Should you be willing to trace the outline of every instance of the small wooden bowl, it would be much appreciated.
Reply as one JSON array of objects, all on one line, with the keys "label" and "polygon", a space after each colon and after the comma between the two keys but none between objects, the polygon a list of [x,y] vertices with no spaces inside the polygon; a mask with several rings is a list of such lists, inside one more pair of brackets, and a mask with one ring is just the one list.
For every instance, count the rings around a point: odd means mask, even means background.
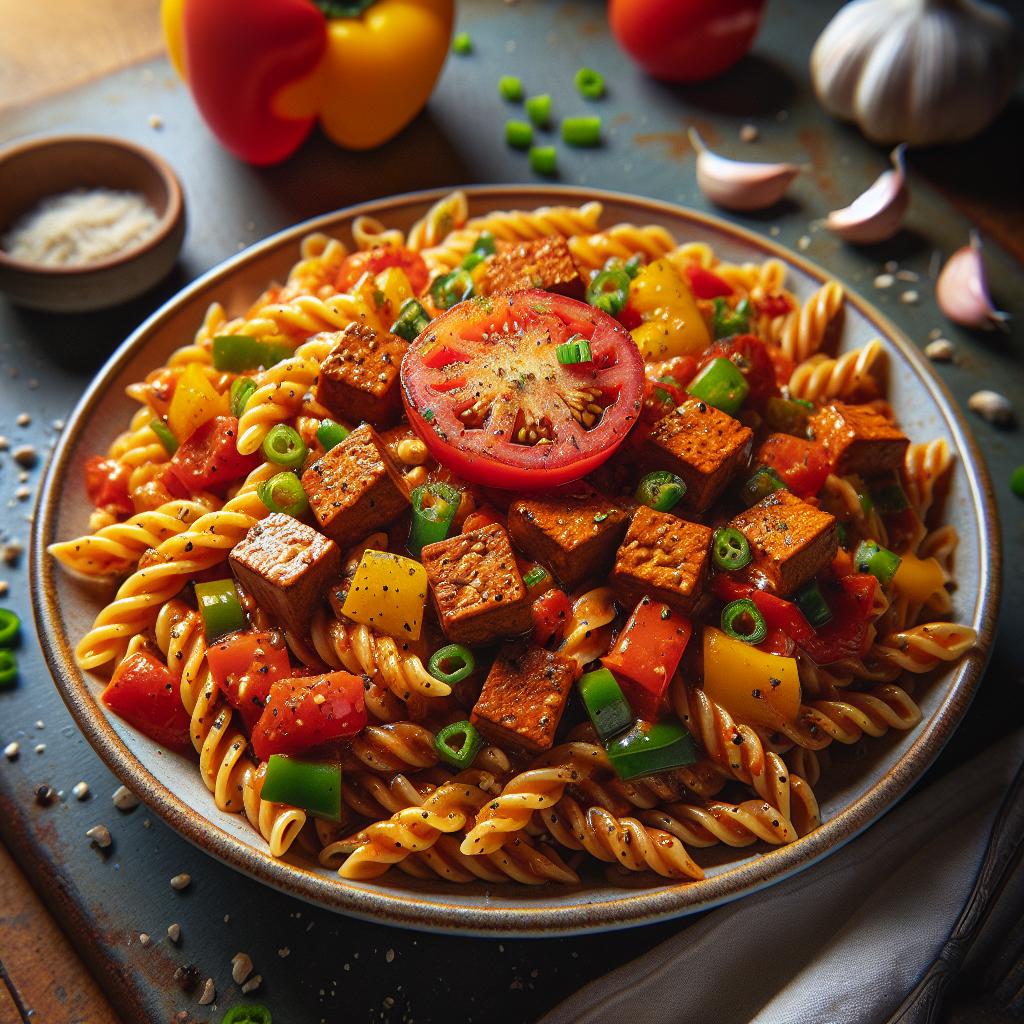
[{"label": "small wooden bowl", "polygon": [[41,265],[18,260],[0,247],[0,288],[17,304],[36,309],[57,312],[81,312],[113,306],[139,295],[163,278],[173,267],[185,233],[185,210],[181,186],[171,167],[159,156],[136,144],[110,137],[83,135],[63,135],[25,140],[0,151],[0,238],[16,220],[47,197],[75,189],[104,187],[141,193],[159,217],[156,230],[142,242],[105,259],[88,264],[63,267]]}]

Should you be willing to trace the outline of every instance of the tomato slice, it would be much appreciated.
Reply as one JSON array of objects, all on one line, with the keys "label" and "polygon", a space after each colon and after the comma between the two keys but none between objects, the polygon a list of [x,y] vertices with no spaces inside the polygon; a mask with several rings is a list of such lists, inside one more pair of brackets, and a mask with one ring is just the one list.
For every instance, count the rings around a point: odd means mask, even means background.
[{"label": "tomato slice", "polygon": [[343,292],[347,291],[366,273],[377,274],[389,268],[396,267],[403,270],[414,293],[419,295],[426,289],[429,278],[429,272],[425,262],[419,254],[399,246],[382,246],[351,254],[341,263],[336,280],[336,287]]},{"label": "tomato slice", "polygon": [[[643,361],[630,335],[612,317],[582,302],[534,289],[505,295],[472,299],[457,305],[436,319],[405,355],[400,373],[408,419],[435,458],[461,478],[492,487],[525,491],[546,489],[581,478],[606,460],[618,448],[641,414],[644,384]],[[592,361],[565,365],[558,363],[556,348],[578,334],[589,343]]]},{"label": "tomato slice", "polygon": [[181,701],[178,684],[169,670],[157,657],[145,650],[140,650],[125,658],[119,665],[101,695],[103,703],[128,723],[158,744],[182,752],[191,750],[192,746],[189,738],[190,718]]},{"label": "tomato slice", "polygon": [[92,456],[85,464],[85,483],[88,496],[95,507],[115,515],[131,515],[135,510],[128,489],[129,468],[114,459],[107,459],[100,456]]}]

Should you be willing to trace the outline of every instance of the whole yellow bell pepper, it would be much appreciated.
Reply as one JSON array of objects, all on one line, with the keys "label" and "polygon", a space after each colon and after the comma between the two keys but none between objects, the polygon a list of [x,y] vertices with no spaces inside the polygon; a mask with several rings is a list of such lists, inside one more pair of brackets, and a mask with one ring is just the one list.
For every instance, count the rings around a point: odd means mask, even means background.
[{"label": "whole yellow bell pepper", "polygon": [[447,55],[453,19],[453,0],[163,0],[161,18],[170,59],[191,89],[200,112],[221,143],[241,158],[254,164],[274,164],[294,152],[319,118],[327,135],[338,144],[353,149],[373,148],[392,137],[423,109]]},{"label": "whole yellow bell pepper", "polygon": [[706,323],[690,288],[667,259],[662,258],[654,261],[642,269],[631,282],[628,301],[630,308],[640,315],[643,322],[632,330],[632,335],[646,361],[661,361],[677,356],[699,354],[713,342]]}]

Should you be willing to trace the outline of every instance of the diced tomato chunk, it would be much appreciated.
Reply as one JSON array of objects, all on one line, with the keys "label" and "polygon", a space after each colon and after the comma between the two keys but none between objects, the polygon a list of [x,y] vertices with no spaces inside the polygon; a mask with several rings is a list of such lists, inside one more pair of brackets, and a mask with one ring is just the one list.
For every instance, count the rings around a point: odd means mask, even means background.
[{"label": "diced tomato chunk", "polygon": [[102,702],[121,718],[155,742],[165,747],[182,752],[192,750],[189,736],[190,718],[181,701],[178,683],[169,670],[156,656],[146,650],[140,650],[122,660],[101,695]]},{"label": "diced tomato chunk", "polygon": [[864,656],[868,645],[868,630],[877,584],[875,577],[865,573],[855,573],[822,583],[822,591],[834,617],[810,637],[797,642],[818,665],[826,665],[843,658]]},{"label": "diced tomato chunk", "polygon": [[709,300],[718,297],[725,297],[733,294],[733,289],[725,280],[716,274],[696,264],[688,264],[684,270],[685,275],[693,293],[699,299]]},{"label": "diced tomato chunk", "polygon": [[767,346],[760,338],[750,334],[741,334],[716,342],[707,348],[701,357],[697,368],[698,372],[715,359],[727,358],[738,368],[745,378],[750,390],[746,400],[748,406],[758,408],[770,397],[778,395],[775,367]]},{"label": "diced tomato chunk", "polygon": [[776,470],[782,480],[793,493],[802,498],[809,498],[818,494],[831,470],[830,462],[824,447],[820,443],[785,434],[772,434],[761,445],[755,457],[755,463],[768,466]]},{"label": "diced tomato chunk", "polygon": [[203,423],[181,444],[169,463],[169,468],[190,495],[205,491],[222,493],[232,484],[242,479],[260,464],[259,454],[242,455],[237,451],[238,419],[230,416],[217,416]]},{"label": "diced tomato chunk", "polygon": [[397,246],[381,246],[351,254],[341,263],[336,280],[336,285],[339,291],[347,291],[366,273],[378,274],[389,268],[396,267],[403,270],[414,293],[419,295],[426,289],[429,277],[429,271],[422,256],[403,247]]},{"label": "diced tomato chunk", "polygon": [[269,632],[239,632],[226,637],[208,649],[207,658],[212,677],[229,703],[239,711],[251,733],[264,709],[273,683],[290,676],[292,672],[286,647]]},{"label": "diced tomato chunk", "polygon": [[533,602],[531,609],[534,625],[533,641],[539,646],[544,647],[553,639],[561,640],[572,614],[572,605],[566,593],[559,589],[551,589]]},{"label": "diced tomato chunk", "polygon": [[273,683],[267,704],[253,731],[252,738],[253,751],[258,759],[265,760],[274,754],[298,754],[334,741],[355,735],[366,725],[367,717],[364,701],[364,684],[362,678],[343,671],[339,671],[314,677],[288,678]]},{"label": "diced tomato chunk", "polygon": [[795,603],[760,590],[750,584],[734,580],[725,574],[719,573],[714,577],[712,588],[715,596],[726,602],[747,598],[751,599],[764,618],[769,631],[781,630],[797,643],[802,643],[814,635],[814,630]]},{"label": "diced tomato chunk", "polygon": [[756,301],[755,306],[758,312],[763,315],[773,318],[784,315],[792,310],[793,306],[791,300],[785,295],[779,294],[765,297]]},{"label": "diced tomato chunk", "polygon": [[612,650],[602,660],[603,664],[615,674],[635,714],[646,721],[657,720],[670,681],[676,670],[692,634],[692,621],[662,603],[645,597],[636,607]]},{"label": "diced tomato chunk", "polygon": [[135,510],[128,488],[129,468],[114,459],[107,459],[100,456],[94,456],[87,460],[85,467],[85,480],[88,497],[95,507],[118,516],[131,515]]}]

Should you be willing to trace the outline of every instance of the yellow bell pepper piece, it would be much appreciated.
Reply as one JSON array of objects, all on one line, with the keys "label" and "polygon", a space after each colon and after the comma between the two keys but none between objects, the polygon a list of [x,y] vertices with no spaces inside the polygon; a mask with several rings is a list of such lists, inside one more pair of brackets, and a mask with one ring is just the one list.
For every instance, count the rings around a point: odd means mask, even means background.
[{"label": "yellow bell pepper piece", "polygon": [[415,297],[407,276],[400,267],[390,267],[376,275],[374,298],[383,329],[387,330],[398,317],[402,305],[409,299]]},{"label": "yellow bell pepper piece", "polygon": [[341,611],[348,618],[401,640],[418,640],[420,635],[427,592],[427,577],[422,564],[412,559],[387,552],[366,549],[350,585]]},{"label": "yellow bell pepper piece", "polygon": [[734,639],[715,627],[705,627],[703,639],[704,691],[715,701],[723,706],[737,722],[774,728],[782,721],[794,722],[801,704],[801,690],[796,659],[762,652],[755,647]]},{"label": "yellow bell pepper piece", "polygon": [[676,356],[700,353],[713,341],[695,298],[686,283],[667,259],[662,258],[649,264],[638,273],[631,283],[628,303],[640,315],[644,322],[632,330],[632,335],[646,361],[660,361]]},{"label": "yellow bell pepper piece", "polygon": [[911,553],[906,553],[901,556],[902,560],[893,580],[893,586],[900,595],[904,596],[913,604],[924,604],[936,593],[944,588],[946,580],[945,574],[939,562],[933,557],[922,559]]},{"label": "yellow bell pepper piece", "polygon": [[179,442],[184,442],[200,426],[208,420],[228,413],[228,396],[217,392],[198,364],[189,364],[179,378],[169,408],[167,418],[168,426]]},{"label": "yellow bell pepper piece", "polygon": [[392,137],[420,111],[428,99],[447,54],[453,18],[453,0],[378,0],[357,18],[332,18],[327,21],[328,43],[318,66],[310,75],[285,87],[275,98],[274,109],[281,117],[301,119],[318,115],[326,134],[337,143],[351,149],[371,149]]}]

